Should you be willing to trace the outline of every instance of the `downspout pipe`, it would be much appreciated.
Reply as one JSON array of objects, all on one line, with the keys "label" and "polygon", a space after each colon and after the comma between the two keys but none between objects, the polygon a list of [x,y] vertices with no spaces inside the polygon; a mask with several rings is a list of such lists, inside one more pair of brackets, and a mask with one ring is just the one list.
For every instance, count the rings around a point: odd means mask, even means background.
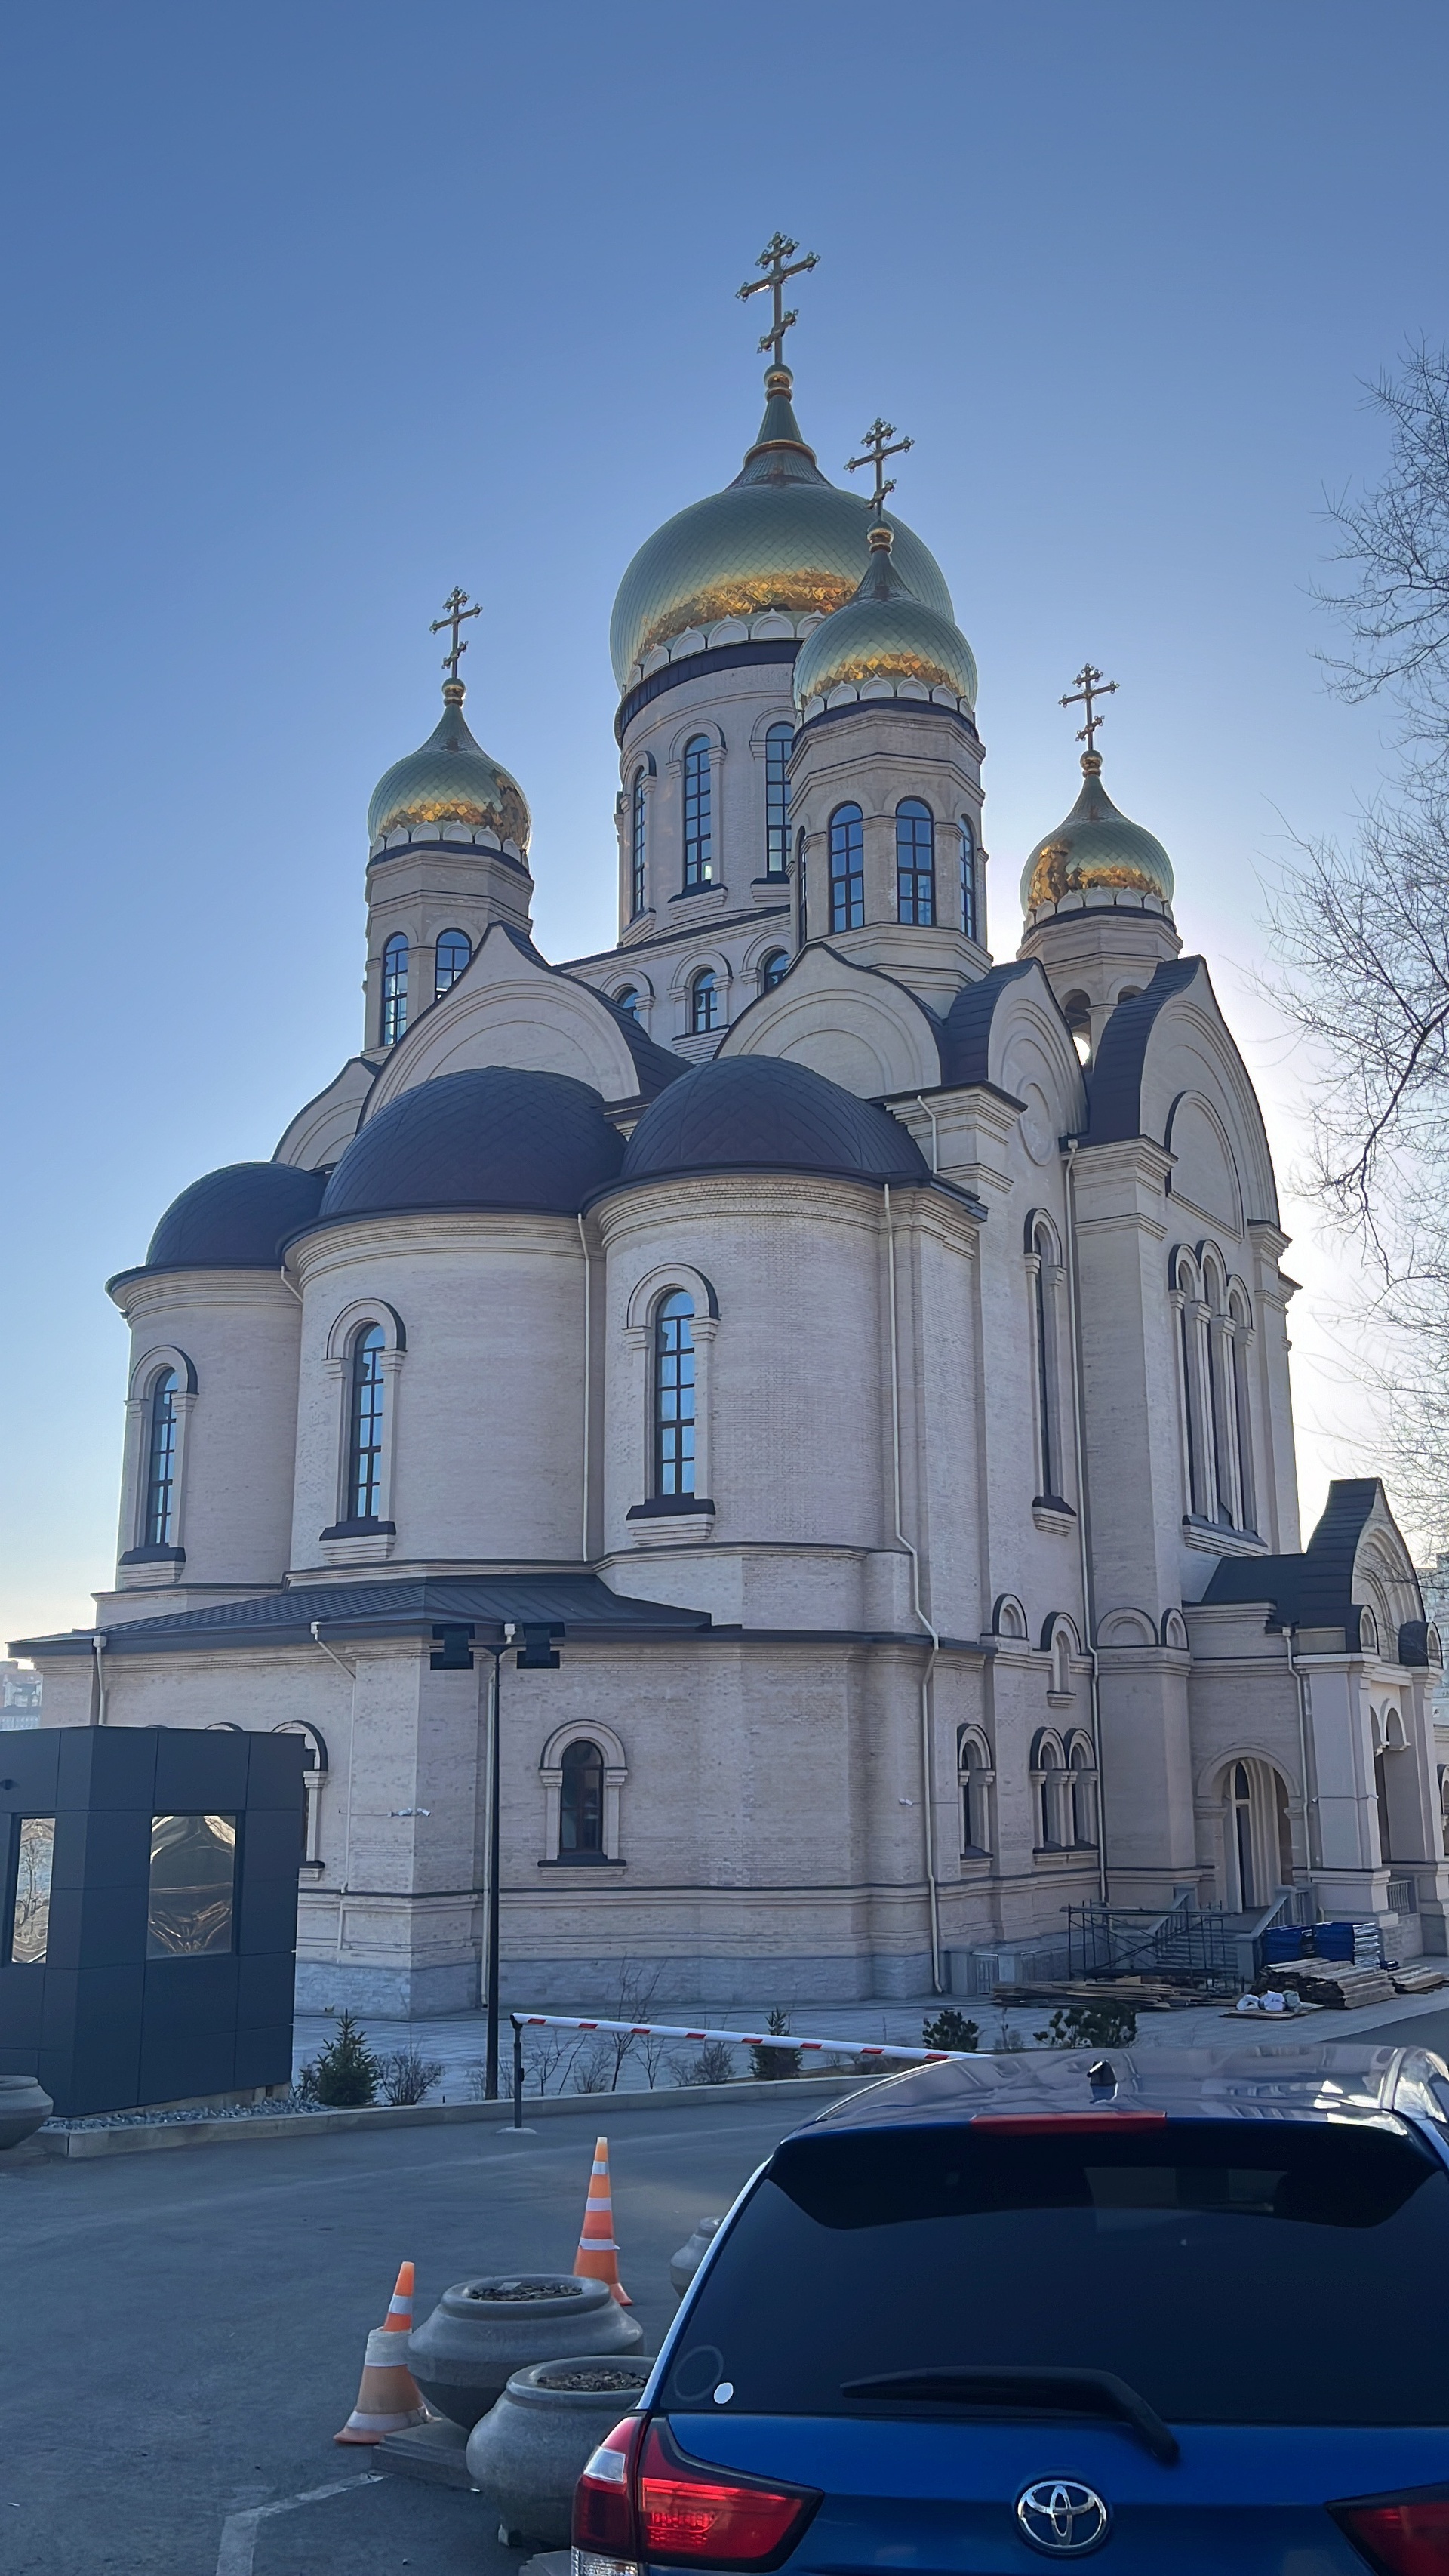
[{"label": "downspout pipe", "polygon": [[905,1534],[903,1523],[899,1385],[898,1321],[895,1264],[895,1244],[890,1185],[883,1184],[887,1244],[894,1518],[895,1537],[911,1562],[913,1611],[930,1642],[919,1688],[923,1801],[923,1834],[933,1993],[945,1993],[942,1968],[939,1892],[935,1858],[932,1747],[932,1677],[940,1646],[939,1636],[922,1604],[919,1552]]},{"label": "downspout pipe", "polygon": [[1296,1687],[1304,1809],[1305,1862],[1310,1876],[1321,1864],[1321,1851],[1315,1852],[1318,1801],[1315,1791],[1316,1772],[1310,1772],[1310,1743],[1308,1719],[1307,1676],[1295,1655],[1295,1629],[1291,1625],[1284,1631],[1288,1664]]},{"label": "downspout pipe", "polygon": [[96,1685],[96,1707],[95,1726],[100,1727],[106,1725],[107,1689],[104,1661],[104,1653],[108,1643],[108,1637],[104,1632],[96,1631],[92,1639]]},{"label": "downspout pipe", "polygon": [[1066,1138],[1065,1240],[1072,1357],[1074,1458],[1078,1495],[1078,1535],[1083,1607],[1086,1624],[1093,1748],[1097,1774],[1097,1813],[1099,1900],[1105,1907],[1108,1902],[1105,1781],[1102,1758],[1099,1661],[1095,1641],[1097,1620],[1090,1537],[1085,1455],[1082,1330],[1077,1262],[1075,1164],[1079,1139]]},{"label": "downspout pipe", "polygon": [[578,1213],[577,1223],[584,1268],[582,1476],[582,1518],[581,1559],[585,1564],[589,1561],[590,1414],[591,1410],[591,1264],[583,1216]]}]

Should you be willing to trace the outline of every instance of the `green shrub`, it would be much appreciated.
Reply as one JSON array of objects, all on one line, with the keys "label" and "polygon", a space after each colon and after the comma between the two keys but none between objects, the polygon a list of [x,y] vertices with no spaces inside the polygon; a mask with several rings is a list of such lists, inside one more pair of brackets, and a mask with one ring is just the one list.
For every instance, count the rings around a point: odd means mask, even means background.
[{"label": "green shrub", "polygon": [[1047,2029],[1034,2033],[1037,2044],[1065,2048],[1130,2045],[1136,2037],[1136,2013],[1131,2007],[1121,2003],[1105,2002],[1099,2005],[1074,2004],[1054,2011]]},{"label": "green shrub", "polygon": [[924,2019],[922,2026],[922,2041],[926,2048],[972,2053],[977,2050],[980,2036],[978,2024],[965,2016],[954,2006],[944,2005],[935,2016]]},{"label": "green shrub", "polygon": [[[754,2043],[750,2049],[752,2073],[759,2080],[780,2080],[800,2076],[803,2053],[797,2048],[776,2048]],[[789,2014],[782,2008],[776,2007],[769,2012],[766,2028],[772,2034],[784,2036],[790,2032]]]},{"label": "green shrub", "polygon": [[303,2070],[304,2081],[310,2075],[318,2102],[326,2107],[362,2107],[374,2103],[382,2073],[380,2062],[368,2048],[365,2035],[357,2026],[350,2011],[344,2009],[338,2017],[335,2033],[311,2067]]}]

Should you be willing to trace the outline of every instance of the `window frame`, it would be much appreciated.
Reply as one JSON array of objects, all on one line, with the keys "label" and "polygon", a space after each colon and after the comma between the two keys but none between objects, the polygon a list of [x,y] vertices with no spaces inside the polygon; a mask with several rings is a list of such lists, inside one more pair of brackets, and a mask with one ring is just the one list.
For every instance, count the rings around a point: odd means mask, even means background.
[{"label": "window frame", "polygon": [[[684,1288],[673,1288],[656,1298],[651,1317],[650,1406],[650,1500],[679,1502],[697,1495],[698,1371],[694,1332],[697,1311],[694,1296]],[[670,1330],[682,1326],[682,1337]]]},{"label": "window frame", "polygon": [[762,997],[775,989],[787,973],[793,961],[788,950],[782,947],[769,949],[761,960],[757,969],[757,989]]},{"label": "window frame", "polygon": [[[434,947],[434,999],[439,1000],[461,980],[472,961],[473,948],[467,934],[454,926],[440,933]],[[455,957],[460,946],[463,952],[462,961],[454,966],[444,982],[442,962],[445,946]]]},{"label": "window frame", "polygon": [[351,1335],[348,1350],[347,1401],[347,1458],[341,1519],[348,1523],[374,1523],[381,1519],[380,1499],[383,1490],[387,1402],[386,1377],[381,1365],[386,1348],[386,1333],[380,1321],[360,1323]]},{"label": "window frame", "polygon": [[962,816],[958,828],[958,905],[961,934],[974,942],[978,940],[979,902],[976,837],[970,818]]},{"label": "window frame", "polygon": [[686,893],[703,891],[715,885],[713,847],[713,795],[712,744],[707,733],[698,733],[687,739],[681,754],[682,890]]},{"label": "window frame", "polygon": [[687,987],[687,1033],[692,1036],[714,1034],[724,1026],[723,1000],[718,973],[714,967],[705,964],[690,976]]},{"label": "window frame", "polygon": [[[585,1862],[606,1857],[606,1753],[595,1737],[581,1734],[573,1736],[561,1752],[558,1831],[556,1857],[561,1862]],[[593,1812],[587,1821],[592,1825],[593,1840],[578,1839],[579,1815],[570,1816],[570,1778],[586,1769],[597,1775],[593,1789]],[[571,1843],[566,1838],[571,1822],[576,1836]],[[591,1757],[587,1764],[577,1757]]]},{"label": "window frame", "polygon": [[773,722],[765,733],[765,876],[782,879],[788,876],[790,849],[790,797],[789,766],[795,739],[794,727],[789,722]]},{"label": "window frame", "polygon": [[405,934],[399,932],[391,935],[384,944],[381,960],[379,1043],[386,1048],[394,1047],[406,1033],[408,1018],[409,944]]},{"label": "window frame", "polygon": [[898,926],[935,927],[937,923],[935,864],[934,814],[924,799],[914,796],[900,799],[895,810],[896,862],[896,915]]},{"label": "window frame", "polygon": [[828,823],[828,876],[830,900],[830,930],[832,935],[865,926],[864,815],[859,803],[848,800],[833,810]]},{"label": "window frame", "polygon": [[147,1407],[141,1520],[139,1545],[146,1548],[169,1549],[176,1545],[179,1469],[180,1417],[178,1401],[181,1391],[178,1371],[169,1363],[157,1372],[150,1385]]},{"label": "window frame", "polygon": [[637,919],[647,908],[647,770],[642,762],[635,768],[630,791],[630,863],[631,919]]}]

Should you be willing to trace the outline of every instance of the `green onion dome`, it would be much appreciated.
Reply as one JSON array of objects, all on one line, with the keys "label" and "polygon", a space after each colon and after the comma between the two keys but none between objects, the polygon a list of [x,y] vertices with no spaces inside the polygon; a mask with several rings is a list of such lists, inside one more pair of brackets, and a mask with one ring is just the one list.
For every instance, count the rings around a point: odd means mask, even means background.
[{"label": "green onion dome", "polygon": [[979,678],[971,648],[951,617],[917,596],[896,570],[892,527],[882,522],[869,529],[869,564],[852,598],[813,629],[799,650],[794,669],[794,699],[802,716],[824,704],[840,689],[871,700],[897,695],[952,701],[969,716],[974,709]]},{"label": "green onion dome", "polygon": [[[621,691],[640,677],[645,664],[688,634],[690,651],[707,649],[712,627],[740,620],[748,633],[758,618],[771,618],[770,632],[791,635],[851,600],[867,565],[872,506],[863,496],[836,488],[821,472],[795,421],[790,370],[780,366],[766,374],[766,409],[759,436],[731,485],[676,514],[644,542],[626,570],[617,593],[611,627],[611,655]],[[953,607],[944,577],[925,544],[900,520],[892,519],[902,586],[949,622]]]},{"label": "green onion dome", "polygon": [[443,684],[444,715],[425,745],[389,768],[376,787],[368,811],[368,833],[371,844],[403,830],[423,838],[436,838],[440,829],[450,825],[493,836],[502,845],[512,845],[520,857],[527,853],[532,823],[524,795],[514,778],[476,742],[463,716],[464,684],[452,678]]},{"label": "green onion dome", "polygon": [[1121,814],[1101,786],[1102,756],[1093,750],[1082,755],[1083,789],[1066,820],[1036,845],[1026,863],[1021,883],[1021,901],[1025,913],[1051,907],[1069,896],[1154,903],[1170,912],[1175,878],[1168,854],[1154,835]]}]

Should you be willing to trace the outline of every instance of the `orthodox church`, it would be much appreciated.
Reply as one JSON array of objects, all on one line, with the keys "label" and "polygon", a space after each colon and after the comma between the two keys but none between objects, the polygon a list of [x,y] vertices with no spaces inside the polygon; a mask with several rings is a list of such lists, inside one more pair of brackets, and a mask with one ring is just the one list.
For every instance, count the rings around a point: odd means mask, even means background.
[{"label": "orthodox church", "polygon": [[498,1729],[502,1987],[519,2006],[602,2004],[633,1961],[665,1998],[723,2003],[985,1991],[1006,1960],[1060,1961],[1070,1908],[1223,1909],[1249,1926],[1276,1904],[1378,1921],[1397,1955],[1449,1949],[1449,1879],[1433,1713],[1440,1647],[1378,1482],[1340,1482],[1305,1548],[1298,1527],[1280,1208],[1259,1104],[1201,958],[1180,953],[1169,855],[1105,790],[1098,671],[1080,673],[1081,790],[989,919],[976,663],[933,553],[888,503],[895,433],[878,421],[864,443],[875,496],[828,480],[796,419],[781,297],[795,245],[775,239],[753,284],[775,298],[762,424],[732,479],[645,538],[614,608],[619,939],[609,951],[551,963],[534,944],[528,801],[464,718],[465,593],[449,600],[442,716],[422,747],[386,770],[368,808],[366,1001],[360,1048],[262,1159],[201,1177],[160,1218],[144,1261],[108,1282],[132,1336],[117,1570],[91,1630],[18,1641],[43,1673],[47,1723],[295,1730],[310,1747],[298,1998],[392,2015],[455,2012],[479,1999],[492,1727]]}]

